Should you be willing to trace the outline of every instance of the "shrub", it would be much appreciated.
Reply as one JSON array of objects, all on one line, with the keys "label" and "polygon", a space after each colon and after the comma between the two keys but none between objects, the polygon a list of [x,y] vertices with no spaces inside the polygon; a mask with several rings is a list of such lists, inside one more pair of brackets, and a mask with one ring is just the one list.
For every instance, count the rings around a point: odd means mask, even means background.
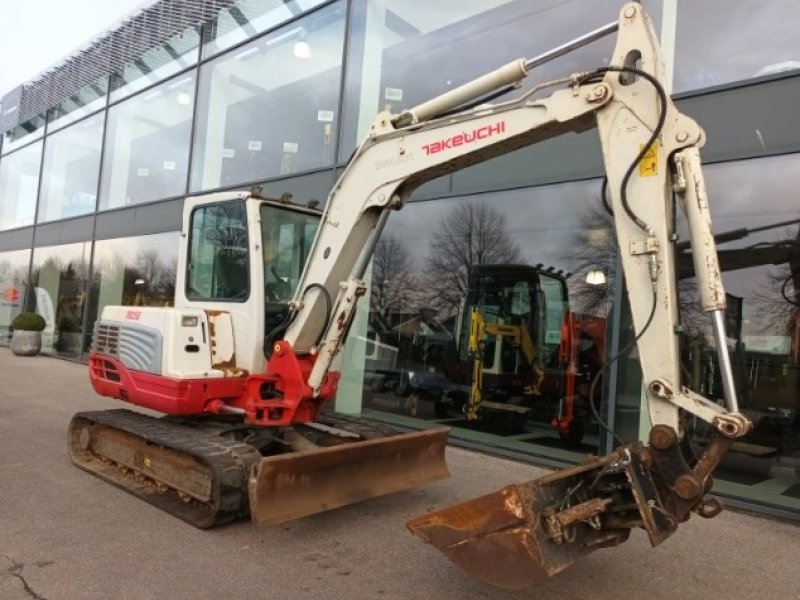
[{"label": "shrub", "polygon": [[76,317],[69,315],[64,315],[58,319],[58,331],[62,333],[76,333],[81,331],[82,325],[81,320]]},{"label": "shrub", "polygon": [[46,326],[45,319],[40,314],[33,312],[22,312],[13,319],[11,326],[14,330],[29,331],[42,331]]}]

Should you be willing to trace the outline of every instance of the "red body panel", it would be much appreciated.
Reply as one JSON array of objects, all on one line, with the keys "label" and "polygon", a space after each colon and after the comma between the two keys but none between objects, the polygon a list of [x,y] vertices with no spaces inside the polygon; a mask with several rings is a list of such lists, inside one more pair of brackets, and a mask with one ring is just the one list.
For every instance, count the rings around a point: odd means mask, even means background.
[{"label": "red body panel", "polygon": [[207,406],[212,399],[227,399],[234,400],[244,395],[246,379],[221,379],[178,380],[142,372],[130,370],[115,358],[91,352],[89,359],[89,372],[92,385],[96,392],[101,395],[118,399],[171,415],[194,415],[208,412]]},{"label": "red body panel", "polygon": [[183,416],[219,413],[225,406],[243,409],[247,423],[268,426],[281,426],[314,421],[322,408],[335,397],[340,373],[330,372],[326,375],[320,394],[315,397],[307,381],[315,360],[314,356],[298,357],[286,341],[277,342],[267,373],[238,377],[215,379],[176,379],[130,370],[115,358],[92,352],[89,358],[89,372],[92,386],[98,394],[132,403],[169,415]]}]

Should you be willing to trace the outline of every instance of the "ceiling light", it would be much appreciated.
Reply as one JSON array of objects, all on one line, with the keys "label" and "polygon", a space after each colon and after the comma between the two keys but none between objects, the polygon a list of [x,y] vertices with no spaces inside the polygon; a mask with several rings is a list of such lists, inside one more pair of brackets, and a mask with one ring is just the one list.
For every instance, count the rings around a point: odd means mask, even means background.
[{"label": "ceiling light", "polygon": [[190,94],[186,92],[179,92],[176,97],[177,102],[182,105],[190,105],[192,98]]},{"label": "ceiling light", "polygon": [[604,273],[601,269],[593,269],[587,273],[586,278],[586,282],[591,285],[601,285],[606,283],[606,277]]},{"label": "ceiling light", "polygon": [[304,59],[311,57],[311,49],[309,44],[303,40],[299,40],[294,45],[293,52],[296,57]]}]

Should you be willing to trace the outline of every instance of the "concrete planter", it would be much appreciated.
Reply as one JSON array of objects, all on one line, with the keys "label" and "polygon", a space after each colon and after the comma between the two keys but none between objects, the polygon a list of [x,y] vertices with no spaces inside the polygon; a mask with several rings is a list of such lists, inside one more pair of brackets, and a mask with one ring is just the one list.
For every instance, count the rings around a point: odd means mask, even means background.
[{"label": "concrete planter", "polygon": [[32,356],[36,355],[40,352],[42,345],[42,341],[41,332],[37,331],[14,330],[11,342],[11,349],[14,354],[20,356]]}]

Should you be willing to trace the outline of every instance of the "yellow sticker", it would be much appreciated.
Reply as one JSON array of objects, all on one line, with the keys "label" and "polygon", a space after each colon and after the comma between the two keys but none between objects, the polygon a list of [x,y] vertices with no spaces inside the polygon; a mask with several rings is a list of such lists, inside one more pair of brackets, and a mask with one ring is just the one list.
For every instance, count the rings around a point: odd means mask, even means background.
[{"label": "yellow sticker", "polygon": [[[649,177],[658,175],[659,145],[658,141],[654,141],[642,158],[639,165],[639,173],[641,177]],[[644,144],[640,146],[640,151],[644,148]]]}]

